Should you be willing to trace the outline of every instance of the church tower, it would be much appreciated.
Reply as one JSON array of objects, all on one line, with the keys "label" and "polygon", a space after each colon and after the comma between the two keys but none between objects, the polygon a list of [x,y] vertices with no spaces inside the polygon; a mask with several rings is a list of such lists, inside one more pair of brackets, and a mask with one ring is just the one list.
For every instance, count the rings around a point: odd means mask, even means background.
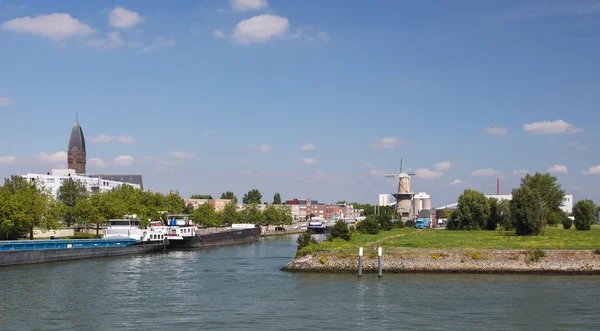
[{"label": "church tower", "polygon": [[74,169],[77,174],[81,174],[85,173],[86,169],[86,150],[85,141],[82,129],[77,118],[71,132],[69,140],[68,151],[68,169]]}]

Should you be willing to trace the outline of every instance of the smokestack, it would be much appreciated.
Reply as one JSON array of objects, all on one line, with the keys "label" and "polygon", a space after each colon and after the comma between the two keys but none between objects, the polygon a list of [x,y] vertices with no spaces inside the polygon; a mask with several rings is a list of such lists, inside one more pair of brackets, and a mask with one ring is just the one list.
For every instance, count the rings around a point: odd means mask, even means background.
[{"label": "smokestack", "polygon": [[500,180],[498,177],[497,182],[497,195],[500,195]]}]

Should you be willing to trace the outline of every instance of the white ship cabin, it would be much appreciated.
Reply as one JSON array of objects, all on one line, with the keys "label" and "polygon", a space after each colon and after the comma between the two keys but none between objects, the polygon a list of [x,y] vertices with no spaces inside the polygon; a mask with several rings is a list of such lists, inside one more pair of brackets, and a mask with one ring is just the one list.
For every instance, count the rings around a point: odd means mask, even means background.
[{"label": "white ship cabin", "polygon": [[113,219],[109,220],[109,227],[104,230],[104,237],[107,238],[130,238],[141,241],[146,242],[163,242],[164,238],[164,233],[162,232],[150,233],[150,231],[140,229],[140,220],[131,218],[127,218],[125,219]]},{"label": "white ship cabin", "polygon": [[161,234],[171,240],[183,239],[185,237],[192,237],[196,235],[197,231],[197,227],[190,218],[191,215],[183,214],[179,214],[175,215],[168,215],[166,221],[159,220],[150,222],[149,235],[153,238],[156,234]]}]

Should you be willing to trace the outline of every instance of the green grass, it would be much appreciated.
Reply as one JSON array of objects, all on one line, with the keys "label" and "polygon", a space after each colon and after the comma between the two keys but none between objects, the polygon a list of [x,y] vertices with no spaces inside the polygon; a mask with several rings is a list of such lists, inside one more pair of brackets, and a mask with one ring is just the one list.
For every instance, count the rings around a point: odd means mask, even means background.
[{"label": "green grass", "polygon": [[441,249],[464,250],[491,249],[505,250],[516,249],[596,249],[600,248],[600,226],[593,226],[590,231],[565,230],[561,227],[549,227],[545,229],[545,234],[541,236],[516,236],[513,231],[455,231],[426,229],[422,230],[410,229],[396,229],[389,231],[382,231],[376,235],[366,235],[358,232],[354,232],[350,241],[345,241],[337,239],[332,242],[322,242],[308,250],[332,250],[355,249],[363,246],[367,251],[376,246],[381,246],[385,249]]}]

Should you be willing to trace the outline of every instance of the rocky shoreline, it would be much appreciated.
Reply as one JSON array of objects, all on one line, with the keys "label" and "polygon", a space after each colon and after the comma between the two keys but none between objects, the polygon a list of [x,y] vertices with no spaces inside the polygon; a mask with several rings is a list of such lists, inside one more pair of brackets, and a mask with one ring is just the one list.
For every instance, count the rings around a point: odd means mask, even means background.
[{"label": "rocky shoreline", "polygon": [[[463,250],[405,250],[387,251],[383,251],[383,273],[480,273],[503,274],[552,274],[575,275],[600,275],[600,252],[591,250],[475,250],[471,251]],[[296,258],[281,269],[286,271],[301,272],[312,272],[329,273],[333,272],[358,273],[358,251],[318,251],[313,254]],[[363,273],[377,272],[377,256],[375,252],[367,252],[363,258]]]}]

